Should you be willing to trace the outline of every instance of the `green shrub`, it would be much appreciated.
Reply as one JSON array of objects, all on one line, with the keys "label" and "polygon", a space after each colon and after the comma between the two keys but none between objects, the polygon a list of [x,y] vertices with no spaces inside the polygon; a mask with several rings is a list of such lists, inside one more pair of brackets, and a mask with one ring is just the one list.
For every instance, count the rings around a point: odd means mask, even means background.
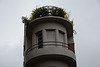
[{"label": "green shrub", "polygon": [[26,23],[27,23],[37,18],[45,16],[57,16],[62,17],[68,20],[69,20],[69,16],[68,13],[67,13],[61,8],[60,8],[53,6],[46,6],[38,8],[37,8],[34,10],[33,10],[29,19],[26,17],[22,17],[22,21]]},{"label": "green shrub", "polygon": [[[64,10],[64,9],[54,6],[42,6],[44,7],[37,8],[33,10],[29,19],[26,17],[22,17],[22,22],[26,24],[27,24],[33,20],[40,17],[49,16],[57,16],[67,19],[69,21],[70,21],[70,23],[74,26],[73,21],[73,19],[71,22],[70,20],[69,17],[69,13],[66,13]],[[74,30],[73,31],[76,35],[77,32]]]}]

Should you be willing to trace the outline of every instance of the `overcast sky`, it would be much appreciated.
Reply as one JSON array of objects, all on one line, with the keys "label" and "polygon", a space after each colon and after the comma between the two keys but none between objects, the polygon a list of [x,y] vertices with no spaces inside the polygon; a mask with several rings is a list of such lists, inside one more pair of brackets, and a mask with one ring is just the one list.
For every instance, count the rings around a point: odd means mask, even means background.
[{"label": "overcast sky", "polygon": [[60,7],[64,9],[68,12],[72,12],[69,14],[71,14],[70,19],[72,20],[73,18],[75,27],[73,28],[77,31],[77,35],[74,35],[75,44],[75,48],[77,65],[79,67],[100,67],[100,29],[100,0],[0,0],[0,67],[23,67],[23,44],[24,28],[23,28],[24,26],[21,19],[22,16],[26,16],[29,17],[33,9],[36,9],[34,8],[43,6],[47,5],[50,5]]}]

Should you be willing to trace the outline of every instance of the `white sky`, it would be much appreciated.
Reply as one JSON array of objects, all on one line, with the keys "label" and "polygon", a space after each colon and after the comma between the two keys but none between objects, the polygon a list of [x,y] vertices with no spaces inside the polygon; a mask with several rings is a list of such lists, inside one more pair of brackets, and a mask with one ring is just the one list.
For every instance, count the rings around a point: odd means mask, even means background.
[{"label": "white sky", "polygon": [[100,29],[100,0],[0,0],[0,67],[23,67],[23,35],[24,37],[23,31],[24,33],[23,23],[21,21],[21,17],[23,16],[27,16],[29,17],[31,13],[31,11],[37,7],[48,5],[56,6],[59,7],[64,8],[67,12],[71,12],[71,16],[70,19],[74,19],[74,24],[75,24],[74,28],[77,32],[77,35],[74,35],[75,43],[76,56],[77,62],[77,66],[80,67],[100,67]]}]

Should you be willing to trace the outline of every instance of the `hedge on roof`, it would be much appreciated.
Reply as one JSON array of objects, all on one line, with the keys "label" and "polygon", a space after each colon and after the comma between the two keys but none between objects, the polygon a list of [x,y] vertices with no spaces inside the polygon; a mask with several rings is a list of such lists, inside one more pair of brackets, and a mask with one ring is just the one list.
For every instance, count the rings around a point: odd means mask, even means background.
[{"label": "hedge on roof", "polygon": [[[69,13],[66,13],[64,10],[64,9],[54,6],[42,6],[44,7],[37,8],[32,11],[30,18],[24,17],[22,17],[22,22],[26,24],[27,24],[33,20],[40,17],[49,16],[57,16],[67,19],[69,22],[70,20],[70,22],[74,27],[73,20],[71,21],[69,18]],[[76,35],[77,32],[74,30],[73,31]]]},{"label": "hedge on roof", "polygon": [[24,17],[22,17],[23,24],[24,23],[28,23],[33,20],[40,17],[47,16],[57,16],[62,17],[70,21],[69,18],[69,14],[64,11],[64,9],[58,7],[52,6],[42,6],[44,7],[36,8],[36,9],[32,11],[30,18]]}]

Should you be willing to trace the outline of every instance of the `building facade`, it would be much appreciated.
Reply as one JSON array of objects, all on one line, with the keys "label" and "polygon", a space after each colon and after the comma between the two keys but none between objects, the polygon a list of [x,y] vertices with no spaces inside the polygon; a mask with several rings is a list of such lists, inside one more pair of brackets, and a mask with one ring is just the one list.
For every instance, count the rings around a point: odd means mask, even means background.
[{"label": "building facade", "polygon": [[24,27],[24,67],[76,67],[76,60],[74,48],[73,33],[73,27],[71,23],[67,20],[63,18],[55,16],[47,16],[43,17],[40,17],[35,19],[28,24],[25,24]]}]

